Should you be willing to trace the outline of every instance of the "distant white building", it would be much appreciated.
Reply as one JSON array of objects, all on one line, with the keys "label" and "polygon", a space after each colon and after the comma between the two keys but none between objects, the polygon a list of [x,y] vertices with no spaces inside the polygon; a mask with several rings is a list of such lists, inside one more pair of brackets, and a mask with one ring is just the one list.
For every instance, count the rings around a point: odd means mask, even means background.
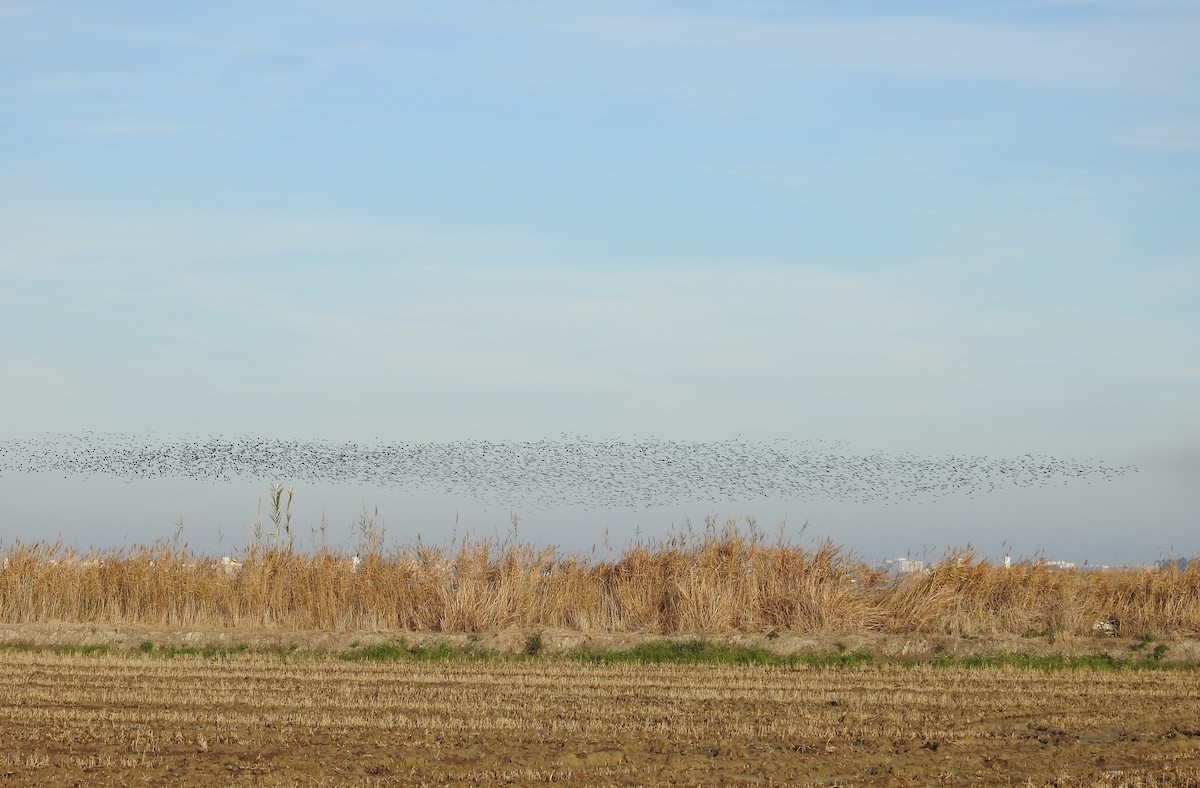
[{"label": "distant white building", "polygon": [[925,561],[911,559],[904,557],[900,557],[892,559],[887,559],[880,563],[877,568],[883,573],[896,576],[920,573],[927,571],[928,566]]}]

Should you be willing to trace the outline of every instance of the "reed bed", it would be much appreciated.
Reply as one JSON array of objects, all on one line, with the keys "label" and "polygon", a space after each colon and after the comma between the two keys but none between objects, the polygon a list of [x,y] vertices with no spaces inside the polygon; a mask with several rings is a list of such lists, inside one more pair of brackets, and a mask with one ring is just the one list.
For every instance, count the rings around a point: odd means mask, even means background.
[{"label": "reed bed", "polygon": [[1181,637],[1200,635],[1200,569],[1089,571],[1056,569],[1034,560],[998,567],[966,551],[952,552],[925,572],[889,580],[829,541],[806,548],[727,525],[692,539],[677,538],[629,547],[616,557],[604,560],[511,541],[464,541],[444,546],[417,545],[352,557],[323,549],[304,553],[287,545],[248,549],[234,561],[195,554],[184,547],[160,546],[80,553],[54,545],[17,543],[4,551],[0,566],[0,623],[109,623],[191,628],[253,627],[300,630],[329,629],[464,633],[515,628],[664,634],[877,632],[902,634]]}]

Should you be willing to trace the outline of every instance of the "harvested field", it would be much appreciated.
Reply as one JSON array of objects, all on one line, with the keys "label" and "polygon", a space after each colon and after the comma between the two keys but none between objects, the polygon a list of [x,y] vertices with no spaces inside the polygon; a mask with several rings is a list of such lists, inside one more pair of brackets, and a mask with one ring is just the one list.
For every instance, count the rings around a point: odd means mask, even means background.
[{"label": "harvested field", "polygon": [[529,545],[485,542],[348,555],[256,546],[221,560],[166,546],[80,554],[52,545],[13,545],[0,560],[0,784],[437,785],[470,784],[913,784],[1200,785],[1200,642],[1200,570],[1061,571],[1033,560],[1001,568],[958,551],[923,573],[896,580],[882,577],[829,543],[807,548],[712,524],[703,535],[631,547],[615,560],[594,560]]},{"label": "harvested field", "polygon": [[558,657],[387,661],[345,660],[329,654],[228,653],[209,658],[123,651],[94,654],[10,649],[0,652],[0,783],[53,784],[439,785],[484,782],[523,784],[938,784],[1180,785],[1200,782],[1200,689],[1191,670],[1118,671],[969,668],[890,664],[851,667],[606,664]]}]

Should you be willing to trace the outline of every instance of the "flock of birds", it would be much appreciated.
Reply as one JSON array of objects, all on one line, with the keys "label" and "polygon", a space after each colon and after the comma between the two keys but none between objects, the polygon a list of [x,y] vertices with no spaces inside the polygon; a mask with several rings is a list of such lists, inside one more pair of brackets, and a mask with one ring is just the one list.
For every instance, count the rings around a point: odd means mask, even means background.
[{"label": "flock of birds", "polygon": [[336,443],[245,436],[189,438],[88,432],[26,440],[0,441],[0,476],[16,473],[113,476],[129,481],[154,478],[187,478],[204,481],[240,479],[361,485],[474,498],[477,502],[535,509],[580,505],[591,508],[618,508],[710,502],[723,503],[769,498],[800,501],[823,500],[896,503],[929,501],[952,494],[988,493],[1002,487],[1027,487],[1066,483],[1071,480],[1109,480],[1137,470],[1134,466],[1111,466],[1096,460],[1077,461],[1029,454],[1008,458],[961,455],[935,457],[876,452],[854,455],[843,442],[778,440],[761,442],[740,440],[684,441],[644,438],[596,440],[565,434],[554,440]]}]

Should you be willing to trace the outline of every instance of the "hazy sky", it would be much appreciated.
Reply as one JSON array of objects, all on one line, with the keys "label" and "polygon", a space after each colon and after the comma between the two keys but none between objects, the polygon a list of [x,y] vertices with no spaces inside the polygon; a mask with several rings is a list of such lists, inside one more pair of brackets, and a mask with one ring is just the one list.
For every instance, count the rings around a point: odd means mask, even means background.
[{"label": "hazy sky", "polygon": [[[892,508],[782,501],[628,511],[524,513],[528,536],[574,547],[650,533],[711,513],[801,524],[869,556],[971,543],[1109,562],[1200,551],[1200,4],[1193,2],[611,2],[309,2],[0,2],[0,438],[97,431],[412,441],[642,435],[684,440],[815,438],[848,442],[849,450],[1010,456],[1030,452],[1140,466],[1140,473],[1113,482]],[[8,474],[0,480],[0,538],[107,544],[169,536],[181,517],[194,544],[241,538],[264,485],[118,485]],[[373,490],[299,489],[303,528],[325,516],[344,532],[363,504],[380,507],[394,535],[438,538],[467,506]],[[482,533],[508,524],[509,512],[486,511],[468,524]]]}]

